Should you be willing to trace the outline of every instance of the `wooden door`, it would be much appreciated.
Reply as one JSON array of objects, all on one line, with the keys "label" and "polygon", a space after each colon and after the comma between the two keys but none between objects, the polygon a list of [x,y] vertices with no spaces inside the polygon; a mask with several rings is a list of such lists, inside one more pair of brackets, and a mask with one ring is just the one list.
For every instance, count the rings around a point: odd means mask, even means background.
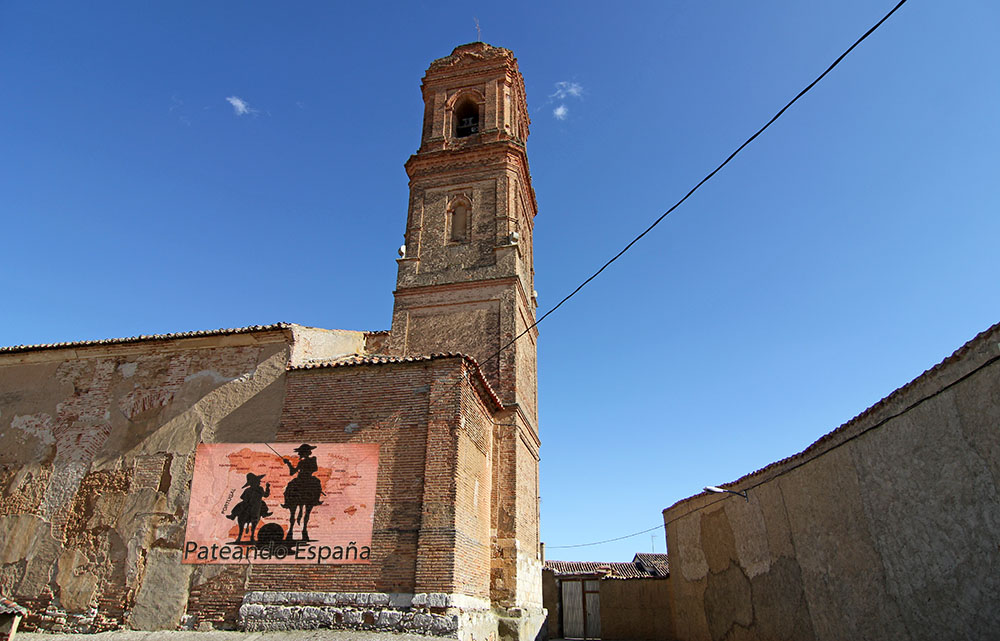
[{"label": "wooden door", "polygon": [[562,602],[563,637],[569,639],[600,639],[600,619],[599,580],[563,579],[561,592]]},{"label": "wooden door", "polygon": [[585,639],[601,639],[600,603],[599,600],[599,580],[586,580],[583,587],[584,605],[585,633]]}]

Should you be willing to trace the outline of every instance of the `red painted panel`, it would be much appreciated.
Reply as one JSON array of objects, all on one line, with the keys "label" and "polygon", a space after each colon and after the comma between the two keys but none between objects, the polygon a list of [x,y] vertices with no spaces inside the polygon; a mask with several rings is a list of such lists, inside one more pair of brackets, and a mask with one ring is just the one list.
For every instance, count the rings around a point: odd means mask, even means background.
[{"label": "red painted panel", "polygon": [[295,446],[288,443],[248,443],[244,444],[199,444],[196,456],[183,557],[183,563],[210,563],[321,564],[368,563],[370,557],[379,448],[378,444],[324,444]]}]

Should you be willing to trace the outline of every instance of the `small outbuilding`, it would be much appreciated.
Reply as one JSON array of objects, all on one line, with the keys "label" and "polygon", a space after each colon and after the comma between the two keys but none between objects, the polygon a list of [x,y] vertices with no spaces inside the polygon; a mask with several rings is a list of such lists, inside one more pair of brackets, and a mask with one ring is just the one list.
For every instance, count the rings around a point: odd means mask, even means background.
[{"label": "small outbuilding", "polygon": [[594,562],[546,561],[543,572],[543,604],[548,612],[546,631],[550,638],[581,639],[672,639],[672,631],[669,607],[669,570],[666,554],[639,553],[635,555],[632,562]]},{"label": "small outbuilding", "polygon": [[0,635],[5,635],[7,641],[12,641],[22,618],[27,614],[27,610],[17,604],[13,601],[4,597],[0,596]]}]

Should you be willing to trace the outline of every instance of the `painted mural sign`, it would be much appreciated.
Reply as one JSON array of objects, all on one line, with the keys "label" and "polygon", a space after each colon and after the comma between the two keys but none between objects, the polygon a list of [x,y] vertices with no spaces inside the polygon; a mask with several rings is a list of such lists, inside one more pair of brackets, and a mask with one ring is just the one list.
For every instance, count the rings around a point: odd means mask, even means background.
[{"label": "painted mural sign", "polygon": [[247,443],[243,444],[200,444],[197,449],[182,562],[193,564],[225,564],[248,563],[281,564],[331,564],[368,563],[370,559],[379,446],[375,444],[326,444]]}]

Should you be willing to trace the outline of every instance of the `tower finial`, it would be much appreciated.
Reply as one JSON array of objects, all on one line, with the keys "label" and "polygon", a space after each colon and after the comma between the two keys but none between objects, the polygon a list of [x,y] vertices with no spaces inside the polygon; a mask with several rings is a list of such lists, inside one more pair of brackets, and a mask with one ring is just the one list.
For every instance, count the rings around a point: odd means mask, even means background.
[{"label": "tower finial", "polygon": [[482,42],[482,39],[480,25],[479,21],[477,17],[474,17],[475,27],[476,25],[477,38],[477,42]]}]

